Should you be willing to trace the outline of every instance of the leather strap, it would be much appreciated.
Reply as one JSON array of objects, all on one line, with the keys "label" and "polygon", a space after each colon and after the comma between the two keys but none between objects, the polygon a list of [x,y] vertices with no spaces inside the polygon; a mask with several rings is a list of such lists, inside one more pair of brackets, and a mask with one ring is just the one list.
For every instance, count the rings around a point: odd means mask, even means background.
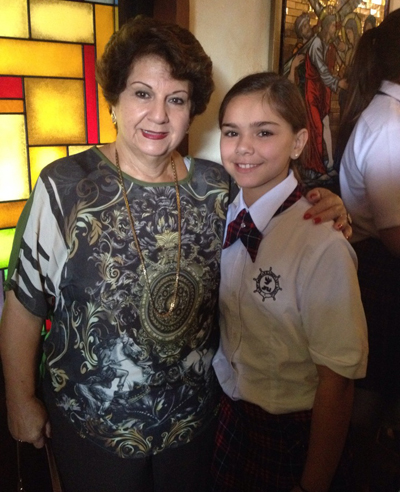
[{"label": "leather strap", "polygon": [[47,455],[50,474],[52,485],[53,492],[62,492],[62,489],[61,482],[56,464],[51,444],[48,440],[45,445]]}]

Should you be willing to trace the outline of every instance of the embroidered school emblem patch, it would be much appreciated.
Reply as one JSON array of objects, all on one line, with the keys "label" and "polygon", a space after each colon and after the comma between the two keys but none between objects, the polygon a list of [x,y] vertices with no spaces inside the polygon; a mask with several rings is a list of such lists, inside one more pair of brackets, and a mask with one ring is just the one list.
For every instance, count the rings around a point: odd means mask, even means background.
[{"label": "embroidered school emblem patch", "polygon": [[280,276],[273,273],[271,266],[270,269],[264,272],[260,267],[260,273],[258,277],[253,279],[256,283],[256,289],[253,293],[258,293],[262,298],[263,301],[268,298],[272,298],[275,302],[277,293],[282,289],[279,282]]}]

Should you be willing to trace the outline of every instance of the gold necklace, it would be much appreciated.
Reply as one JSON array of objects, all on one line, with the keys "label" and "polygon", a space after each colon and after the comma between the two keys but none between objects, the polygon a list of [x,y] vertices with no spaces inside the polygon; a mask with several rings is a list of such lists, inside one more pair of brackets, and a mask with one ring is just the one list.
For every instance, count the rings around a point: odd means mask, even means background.
[{"label": "gold necklace", "polygon": [[135,244],[140,260],[148,291],[152,307],[156,314],[161,317],[169,317],[176,307],[177,303],[177,298],[180,273],[181,247],[181,206],[178,181],[176,169],[174,161],[171,155],[171,166],[173,171],[178,214],[178,243],[177,266],[173,299],[169,307],[168,311],[160,312],[156,307],[151,290],[151,287],[143,255],[139,243],[135,229],[133,216],[131,210],[128,200],[121,169],[119,162],[119,158],[117,149],[115,146],[115,158],[118,171],[119,179],[128,216]]}]

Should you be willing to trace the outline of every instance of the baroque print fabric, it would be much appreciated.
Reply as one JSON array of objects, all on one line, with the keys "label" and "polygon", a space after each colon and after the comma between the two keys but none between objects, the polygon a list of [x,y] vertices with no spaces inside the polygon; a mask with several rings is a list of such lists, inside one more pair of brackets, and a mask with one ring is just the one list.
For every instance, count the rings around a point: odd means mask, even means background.
[{"label": "baroque print fabric", "polygon": [[[181,265],[177,307],[170,316],[161,318],[153,309],[134,241],[116,170],[96,148],[56,161],[43,171],[21,218],[11,259],[8,286],[29,311],[44,318],[51,312],[52,326],[44,345],[47,379],[46,391],[80,434],[121,457],[147,456],[192,440],[214,415],[219,393],[211,361],[218,345],[217,309],[220,257],[229,191],[228,177],[221,166],[204,160],[191,160],[188,177],[180,182],[182,218]],[[163,311],[173,296],[178,246],[177,209],[174,183],[146,184],[124,176],[126,189],[157,310]]]}]

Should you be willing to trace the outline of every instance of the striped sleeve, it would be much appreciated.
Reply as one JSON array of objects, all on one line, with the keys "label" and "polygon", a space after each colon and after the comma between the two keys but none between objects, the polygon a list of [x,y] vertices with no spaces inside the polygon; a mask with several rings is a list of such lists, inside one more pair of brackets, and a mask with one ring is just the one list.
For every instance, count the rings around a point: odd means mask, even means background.
[{"label": "striped sleeve", "polygon": [[40,177],[24,209],[18,222],[9,265],[8,277],[5,286],[5,290],[13,290],[21,303],[33,314],[40,317],[46,317],[53,301],[58,302],[59,298],[59,285],[63,267],[67,256],[67,249],[61,228],[62,220],[62,210],[57,191],[51,184],[46,188],[43,179]]}]

